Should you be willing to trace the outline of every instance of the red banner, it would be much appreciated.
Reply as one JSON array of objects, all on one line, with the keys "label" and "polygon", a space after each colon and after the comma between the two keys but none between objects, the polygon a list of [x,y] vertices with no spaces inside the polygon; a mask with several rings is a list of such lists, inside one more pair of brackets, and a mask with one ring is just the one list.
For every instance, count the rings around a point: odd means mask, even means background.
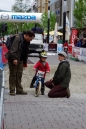
[{"label": "red banner", "polygon": [[5,45],[2,45],[2,63],[5,64],[8,62],[6,58],[5,59],[5,55],[8,51],[8,50]]},{"label": "red banner", "polygon": [[71,43],[73,47],[75,42],[77,35],[78,37],[78,30],[76,29],[72,29],[70,39],[70,45]]}]

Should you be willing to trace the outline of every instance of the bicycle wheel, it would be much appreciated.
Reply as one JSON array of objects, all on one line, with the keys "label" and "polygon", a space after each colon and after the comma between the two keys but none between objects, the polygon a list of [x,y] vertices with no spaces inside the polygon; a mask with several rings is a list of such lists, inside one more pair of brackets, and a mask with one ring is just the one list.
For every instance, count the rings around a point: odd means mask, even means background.
[{"label": "bicycle wheel", "polygon": [[35,97],[38,97],[40,93],[41,87],[41,80],[40,82],[39,80],[38,85],[35,89]]}]

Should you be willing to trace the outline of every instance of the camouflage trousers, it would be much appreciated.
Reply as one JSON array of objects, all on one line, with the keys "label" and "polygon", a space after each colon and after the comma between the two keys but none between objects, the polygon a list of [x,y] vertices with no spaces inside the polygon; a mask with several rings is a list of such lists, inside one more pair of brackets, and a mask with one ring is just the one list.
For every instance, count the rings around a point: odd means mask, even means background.
[{"label": "camouflage trousers", "polygon": [[23,62],[21,61],[17,64],[19,65],[14,65],[12,61],[8,61],[9,69],[9,88],[10,92],[15,92],[15,89],[18,93],[19,92],[23,91],[23,86],[22,88],[21,82],[23,70]]}]

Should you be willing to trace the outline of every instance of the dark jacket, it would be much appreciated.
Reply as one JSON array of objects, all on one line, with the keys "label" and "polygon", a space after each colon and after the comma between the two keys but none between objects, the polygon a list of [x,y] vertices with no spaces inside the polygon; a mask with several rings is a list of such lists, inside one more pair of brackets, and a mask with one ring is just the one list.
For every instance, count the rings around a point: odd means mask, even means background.
[{"label": "dark jacket", "polygon": [[54,75],[53,79],[54,85],[60,84],[63,88],[65,88],[69,87],[69,84],[71,77],[70,65],[68,61],[65,60],[61,62],[58,67]]},{"label": "dark jacket", "polygon": [[16,60],[20,61],[21,59],[21,55],[23,50],[23,46],[24,42],[26,46],[25,49],[26,49],[23,55],[24,58],[22,59],[24,64],[27,64],[27,60],[29,51],[29,46],[30,42],[26,42],[23,37],[23,34],[21,34],[22,36],[22,40],[20,36],[21,35],[16,36],[10,50],[9,49],[8,53],[6,53],[5,57],[6,55],[6,57],[9,61]]}]

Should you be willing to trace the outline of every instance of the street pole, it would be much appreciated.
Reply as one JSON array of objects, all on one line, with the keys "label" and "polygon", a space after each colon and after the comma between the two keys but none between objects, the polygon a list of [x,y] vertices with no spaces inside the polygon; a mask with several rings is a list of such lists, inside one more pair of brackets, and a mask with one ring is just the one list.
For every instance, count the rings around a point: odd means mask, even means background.
[{"label": "street pole", "polygon": [[49,43],[49,32],[50,28],[49,30],[50,26],[50,0],[48,2],[48,25],[47,38],[47,43]]},{"label": "street pole", "polygon": [[66,25],[66,12],[64,12],[63,15],[63,45],[65,42],[65,37]]},{"label": "street pole", "polygon": [[66,25],[66,14],[67,2],[68,1],[64,0],[64,4],[63,5],[64,9],[63,16],[63,45],[65,42],[65,37]]},{"label": "street pole", "polygon": [[17,26],[17,35],[18,33],[18,24],[16,24]]}]

